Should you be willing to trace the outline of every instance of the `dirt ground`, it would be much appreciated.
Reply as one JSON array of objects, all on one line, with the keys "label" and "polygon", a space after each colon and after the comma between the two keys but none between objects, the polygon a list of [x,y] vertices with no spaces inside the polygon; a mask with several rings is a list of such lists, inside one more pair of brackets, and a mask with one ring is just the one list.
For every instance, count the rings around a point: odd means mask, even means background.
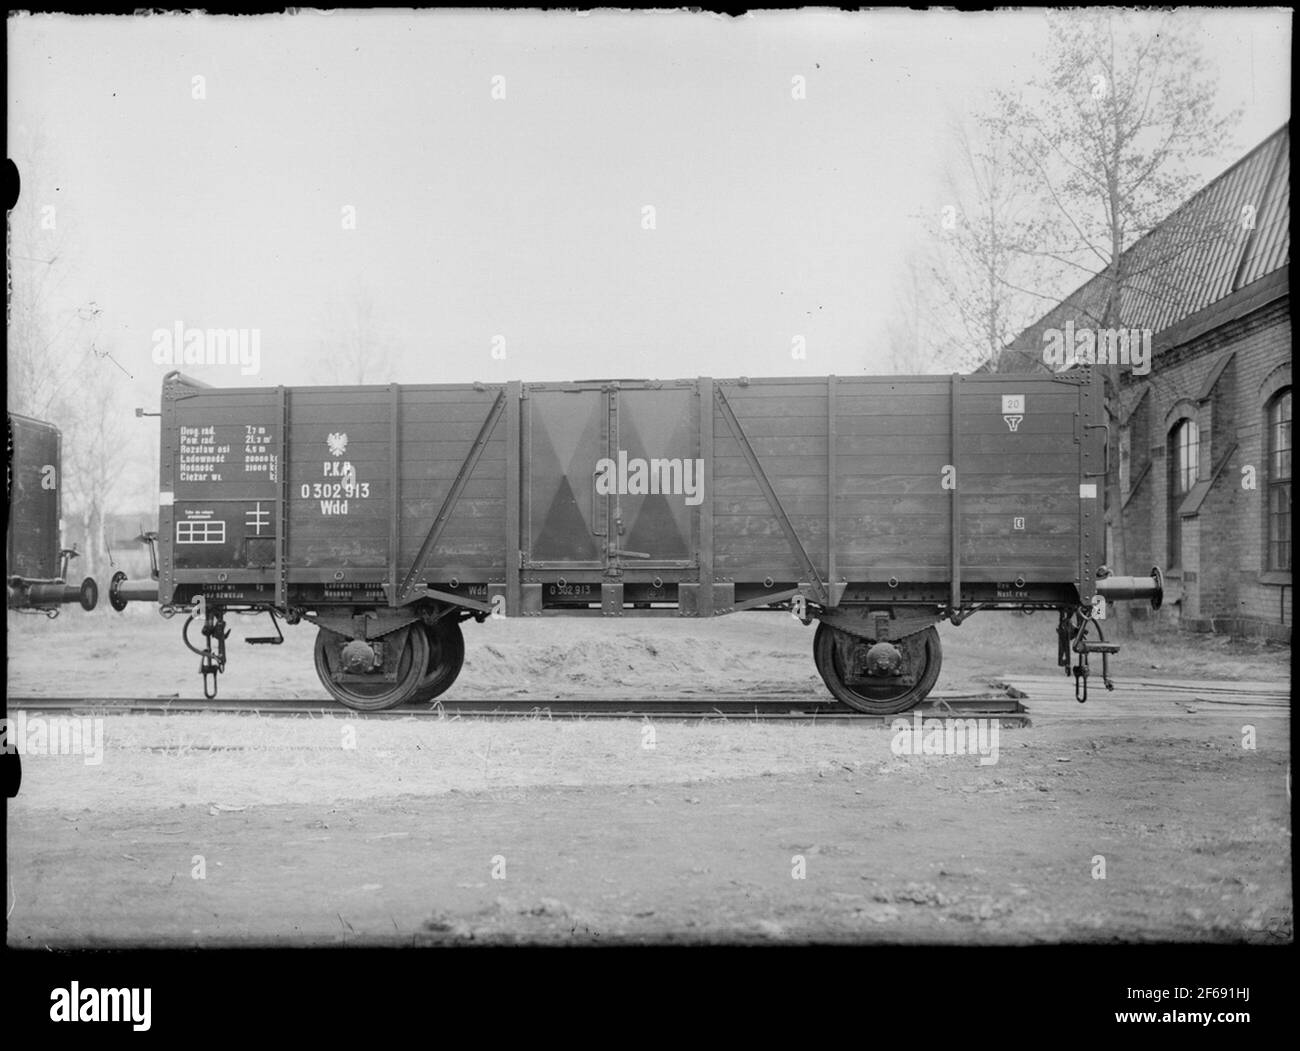
[{"label": "dirt ground", "polygon": [[[251,716],[105,716],[103,763],[88,766],[80,756],[25,756],[23,792],[7,806],[10,946],[694,942],[1291,942],[1292,930],[1287,651],[1197,638],[1139,640],[1116,664],[1132,685],[1078,707],[1055,677],[1052,624],[1042,615],[943,628],[947,662],[938,688],[960,691],[1001,676],[1026,688],[1033,726],[1001,729],[995,764],[970,755],[895,755],[889,726],[698,722],[285,719]],[[469,626],[467,668],[456,695],[539,696],[660,692],[822,690],[807,654],[812,632],[782,618],[733,617],[713,625],[573,623],[560,642],[552,622]],[[10,619],[10,695],[194,694],[196,660],[179,646],[176,622],[133,633],[128,644],[93,615],[35,631]],[[233,643],[227,694],[316,696],[308,630],[277,651]],[[1194,679],[1208,699],[1187,702],[1136,683]],[[1253,681],[1232,696],[1225,668]]]}]

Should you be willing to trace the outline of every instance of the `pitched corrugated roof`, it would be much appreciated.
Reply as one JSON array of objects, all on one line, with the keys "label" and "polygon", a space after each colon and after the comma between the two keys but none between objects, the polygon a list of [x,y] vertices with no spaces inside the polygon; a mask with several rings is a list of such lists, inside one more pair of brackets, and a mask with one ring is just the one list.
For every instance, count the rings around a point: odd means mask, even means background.
[{"label": "pitched corrugated roof", "polygon": [[[1120,323],[1127,328],[1149,329],[1156,335],[1289,264],[1289,122],[1203,189],[1124,253],[1125,269],[1130,276],[1122,292]],[[1013,340],[1006,353],[1038,355],[1041,345],[1041,331],[1073,319],[1078,324],[1101,324],[1110,282],[1104,273],[1087,282]]]}]

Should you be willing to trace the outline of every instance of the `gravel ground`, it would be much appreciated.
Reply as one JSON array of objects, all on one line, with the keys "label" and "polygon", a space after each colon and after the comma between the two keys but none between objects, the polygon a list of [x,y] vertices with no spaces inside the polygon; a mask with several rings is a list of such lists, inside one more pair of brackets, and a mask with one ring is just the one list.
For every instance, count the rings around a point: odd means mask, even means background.
[{"label": "gravel ground", "polygon": [[[1032,727],[1000,729],[996,763],[974,755],[896,754],[894,731],[880,724],[824,725],[696,722],[361,720],[343,714],[313,719],[202,715],[104,717],[102,763],[75,756],[26,756],[22,794],[9,804],[10,946],[689,942],[938,942],[959,944],[1145,941],[1271,943],[1292,941],[1288,705],[1228,693],[1194,706],[1136,686],[1080,709],[1057,680],[1035,679],[1029,693]],[[473,626],[459,696],[617,693],[644,700],[647,680],[663,693],[723,689],[821,691],[806,651],[812,633],[783,617],[733,618],[714,624],[580,624],[557,641],[555,622]],[[156,615],[123,643],[110,619],[49,624],[46,634],[11,619],[10,694],[193,694],[195,662]],[[940,689],[1055,670],[1052,630],[1046,618],[991,618],[944,631],[948,652]],[[1285,651],[1203,639],[1139,640],[1118,677],[1192,679],[1201,691],[1234,689],[1223,667],[1287,693]],[[310,632],[299,630],[277,651],[236,649],[227,694],[321,696],[309,666]]]}]

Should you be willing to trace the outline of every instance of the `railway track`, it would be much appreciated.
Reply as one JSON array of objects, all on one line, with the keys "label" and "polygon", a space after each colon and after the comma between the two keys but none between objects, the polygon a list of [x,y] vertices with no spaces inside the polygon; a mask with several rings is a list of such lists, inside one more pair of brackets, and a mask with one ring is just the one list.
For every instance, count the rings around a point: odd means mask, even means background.
[{"label": "railway track", "polygon": [[[333,701],[294,698],[220,699],[74,697],[11,697],[7,703],[10,711],[112,714],[253,714],[282,717],[434,718],[505,719],[637,719],[862,722],[888,723],[899,716],[878,716],[855,712],[833,701],[781,696],[675,697],[646,701],[624,698],[484,699],[444,700],[434,704],[401,706],[378,712],[357,712]],[[1027,711],[1017,699],[991,694],[933,696],[914,710],[927,717],[998,718],[1007,726],[1028,725]]]},{"label": "railway track", "polygon": [[1280,685],[1274,688],[1249,688],[1236,685],[1232,686],[1217,686],[1201,683],[1139,682],[1131,683],[1131,688],[1164,693],[1191,693],[1203,695],[1202,699],[1207,699],[1223,697],[1242,702],[1278,702],[1289,703],[1290,699],[1289,691]]},{"label": "railway track", "polygon": [[[1166,705],[1178,706],[1195,705],[1225,710],[1247,710],[1289,712],[1291,707],[1291,691],[1288,683],[1266,682],[1232,682],[1196,680],[1138,680],[1119,678],[1113,694],[1102,692],[1098,678],[1093,676],[1093,700],[1086,706],[1091,713],[1096,704],[1121,706],[1133,710],[1136,704],[1148,707]],[[1040,707],[1071,699],[1074,684],[1063,676],[1017,675],[1014,680],[1017,686],[1028,691]]]}]

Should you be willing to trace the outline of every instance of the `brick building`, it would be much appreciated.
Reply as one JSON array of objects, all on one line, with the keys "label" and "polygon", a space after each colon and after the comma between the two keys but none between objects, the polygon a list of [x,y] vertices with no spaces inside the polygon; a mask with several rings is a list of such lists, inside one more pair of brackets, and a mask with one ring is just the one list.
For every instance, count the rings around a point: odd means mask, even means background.
[{"label": "brick building", "polygon": [[[1112,459],[1120,471],[1125,557],[1121,572],[1143,573],[1155,563],[1166,571],[1166,616],[1191,629],[1290,638],[1292,609],[1291,542],[1291,333],[1289,291],[1289,123],[1224,172],[1125,253],[1125,272],[1137,275],[1122,296],[1120,314],[1124,329],[1149,336],[1151,355],[1138,369],[1132,362],[1100,366],[1119,370],[1121,411],[1112,424]],[[1044,349],[1058,332],[1098,327],[1109,284],[1103,275],[1088,282],[1014,340],[998,362],[999,372],[1044,368]],[[1109,347],[1123,346],[1119,333]]]}]

